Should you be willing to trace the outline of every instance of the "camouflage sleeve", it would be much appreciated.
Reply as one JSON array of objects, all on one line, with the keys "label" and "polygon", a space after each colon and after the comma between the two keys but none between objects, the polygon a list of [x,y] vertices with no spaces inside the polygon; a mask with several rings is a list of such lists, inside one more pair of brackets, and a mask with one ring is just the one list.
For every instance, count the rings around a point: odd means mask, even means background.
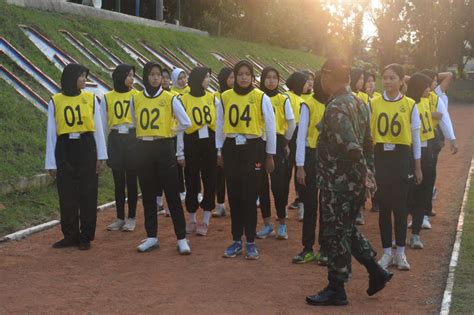
[{"label": "camouflage sleeve", "polygon": [[362,116],[361,118],[364,123],[365,127],[364,137],[363,150],[364,155],[366,162],[367,168],[373,173],[375,172],[374,161],[374,148],[373,139],[371,133],[370,118],[370,114],[368,109],[365,105],[362,108]]},{"label": "camouflage sleeve", "polygon": [[[330,107],[326,109],[326,113],[327,125],[330,129],[334,136],[341,154],[341,157],[346,158],[351,158],[361,154],[363,149],[357,138],[357,136],[353,126],[351,115],[343,110],[341,110],[339,106],[327,106]],[[359,154],[354,154],[353,150],[359,152]]]}]

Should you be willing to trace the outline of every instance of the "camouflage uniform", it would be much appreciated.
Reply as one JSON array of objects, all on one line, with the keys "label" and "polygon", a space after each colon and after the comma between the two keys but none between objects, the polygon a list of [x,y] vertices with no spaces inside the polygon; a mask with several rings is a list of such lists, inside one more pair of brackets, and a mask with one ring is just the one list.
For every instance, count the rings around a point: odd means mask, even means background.
[{"label": "camouflage uniform", "polygon": [[368,108],[362,101],[354,96],[348,86],[335,94],[328,104],[323,118],[318,126],[320,133],[317,149],[317,183],[320,190],[320,197],[322,220],[322,236],[328,247],[328,280],[348,282],[351,275],[351,254],[362,264],[373,258],[376,254],[369,243],[358,230],[355,224],[355,219],[358,209],[365,200],[365,181],[367,169],[374,170],[373,147],[370,131],[370,122]]}]

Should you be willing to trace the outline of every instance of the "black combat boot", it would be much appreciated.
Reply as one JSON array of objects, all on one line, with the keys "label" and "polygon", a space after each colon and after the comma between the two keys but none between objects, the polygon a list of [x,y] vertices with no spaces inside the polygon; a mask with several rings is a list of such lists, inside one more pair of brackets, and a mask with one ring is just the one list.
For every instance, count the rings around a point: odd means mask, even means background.
[{"label": "black combat boot", "polygon": [[367,290],[367,295],[371,296],[382,290],[385,286],[391,279],[394,275],[385,269],[380,266],[373,258],[363,263],[369,273],[369,287]]},{"label": "black combat boot", "polygon": [[308,296],[306,298],[306,302],[311,305],[318,306],[338,306],[347,305],[348,302],[344,287],[344,282],[340,281],[330,281],[329,285],[323,290],[316,295]]}]

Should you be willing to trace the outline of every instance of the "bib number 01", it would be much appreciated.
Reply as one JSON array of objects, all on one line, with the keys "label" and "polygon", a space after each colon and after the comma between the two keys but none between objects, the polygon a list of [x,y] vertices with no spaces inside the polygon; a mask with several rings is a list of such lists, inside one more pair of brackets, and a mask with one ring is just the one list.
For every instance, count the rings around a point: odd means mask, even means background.
[{"label": "bib number 01", "polygon": [[[72,106],[66,106],[64,109],[64,118],[66,123],[69,127],[73,127],[76,123],[76,118],[77,120],[77,125],[83,125],[83,123],[81,113],[81,109],[80,105],[78,105],[74,108],[74,110]],[[76,116],[76,112],[77,114],[77,119]]]},{"label": "bib number 01", "polygon": [[192,115],[195,123],[199,126],[203,124],[203,121],[207,124],[213,123],[212,122],[211,110],[210,107],[206,105],[207,106],[204,106],[202,112],[199,107],[194,107],[192,110]]},{"label": "bib number 01", "polygon": [[232,127],[236,127],[238,125],[239,121],[245,121],[245,122],[247,129],[250,125],[250,121],[253,119],[250,116],[250,105],[247,105],[241,115],[239,109],[239,107],[235,104],[234,104],[230,106],[229,111],[229,122]]},{"label": "bib number 01", "polygon": [[157,108],[152,109],[151,112],[146,108],[144,108],[140,113],[140,125],[143,130],[149,129],[159,129],[159,127],[156,123],[160,115],[159,109]]},{"label": "bib number 01", "polygon": [[425,112],[426,124],[425,121],[423,118],[423,117],[422,113],[419,114],[420,120],[422,124],[422,131],[424,134],[432,131],[432,127],[429,118],[429,113],[427,112]]},{"label": "bib number 01", "polygon": [[397,120],[399,114],[397,113],[395,114],[390,123],[388,115],[385,113],[381,113],[378,118],[377,125],[378,131],[381,136],[385,136],[387,135],[389,131],[393,137],[397,137],[401,133],[402,129],[401,123]]}]

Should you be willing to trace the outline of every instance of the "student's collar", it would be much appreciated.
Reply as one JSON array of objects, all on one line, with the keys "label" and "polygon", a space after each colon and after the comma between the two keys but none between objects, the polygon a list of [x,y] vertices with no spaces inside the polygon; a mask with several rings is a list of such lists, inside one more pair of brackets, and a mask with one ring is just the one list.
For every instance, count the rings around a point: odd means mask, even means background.
[{"label": "student's collar", "polygon": [[161,86],[160,87],[156,93],[156,94],[152,96],[148,95],[147,91],[146,90],[145,88],[144,91],[145,96],[153,98],[156,97],[161,94],[163,90]]},{"label": "student's collar", "polygon": [[384,100],[385,99],[391,101],[397,101],[399,100],[404,96],[399,92],[396,98],[394,99],[390,99],[387,94],[385,90],[383,93]]}]

